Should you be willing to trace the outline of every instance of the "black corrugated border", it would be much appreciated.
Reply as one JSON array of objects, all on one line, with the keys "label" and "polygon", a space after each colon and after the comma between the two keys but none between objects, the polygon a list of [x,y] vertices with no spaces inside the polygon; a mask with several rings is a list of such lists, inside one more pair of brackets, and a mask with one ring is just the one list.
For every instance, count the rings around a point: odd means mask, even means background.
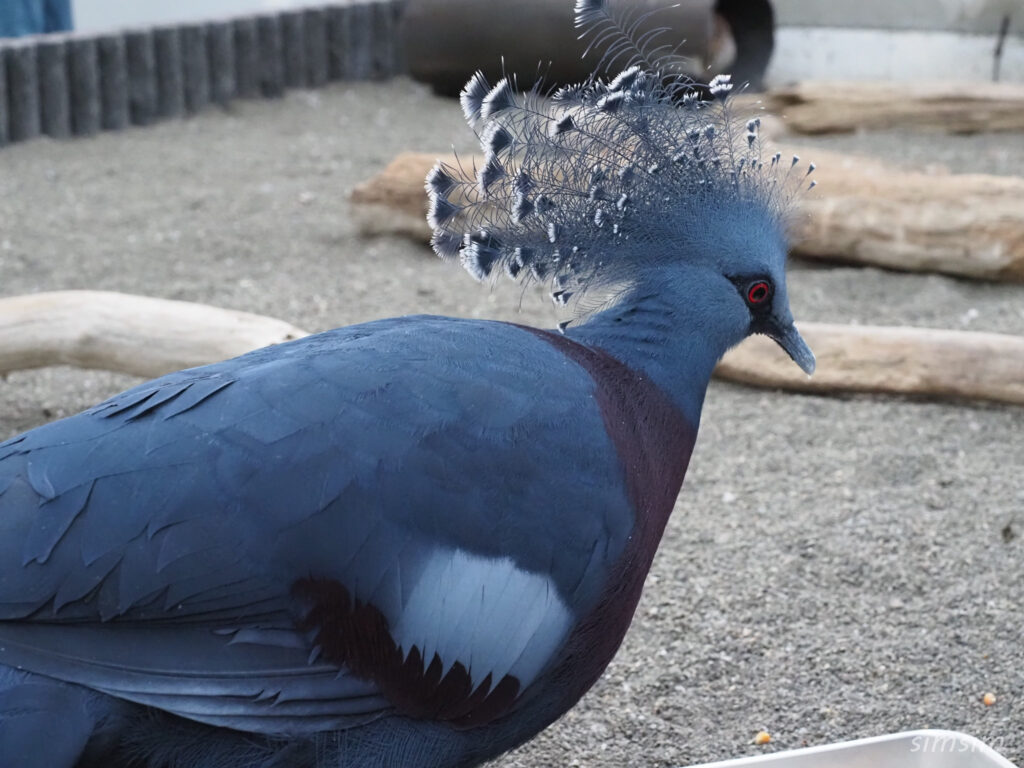
[{"label": "black corrugated border", "polygon": [[403,71],[398,42],[398,18],[403,0],[350,0],[279,12],[96,34],[58,34],[0,40],[0,146],[45,135],[61,139],[192,115],[214,104],[222,105],[236,99],[280,97],[287,89],[315,88],[337,80],[385,79]]}]

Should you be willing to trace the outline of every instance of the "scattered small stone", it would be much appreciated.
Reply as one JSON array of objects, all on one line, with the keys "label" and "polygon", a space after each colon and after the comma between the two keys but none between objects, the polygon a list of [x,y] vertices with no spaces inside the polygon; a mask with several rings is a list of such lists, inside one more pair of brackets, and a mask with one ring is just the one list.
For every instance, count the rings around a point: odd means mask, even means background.
[{"label": "scattered small stone", "polygon": [[770,734],[766,731],[762,730],[757,733],[754,738],[754,743],[758,745],[763,745],[767,744],[771,742],[771,738]]},{"label": "scattered small stone", "polygon": [[981,315],[977,308],[970,308],[960,316],[960,324],[965,327],[968,326]]},{"label": "scattered small stone", "polygon": [[982,702],[987,708],[995,704],[997,700],[996,696],[991,692],[986,692],[982,698]]}]

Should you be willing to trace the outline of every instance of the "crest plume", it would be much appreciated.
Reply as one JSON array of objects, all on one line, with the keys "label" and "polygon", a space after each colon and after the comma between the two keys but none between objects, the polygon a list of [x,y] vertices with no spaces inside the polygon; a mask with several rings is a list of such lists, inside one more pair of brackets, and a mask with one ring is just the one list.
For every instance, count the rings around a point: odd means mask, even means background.
[{"label": "crest plume", "polygon": [[549,281],[553,300],[561,306],[594,288],[624,284],[644,266],[684,257],[686,240],[728,224],[729,217],[758,210],[782,227],[789,202],[813,168],[802,174],[778,155],[763,160],[758,118],[743,121],[734,115],[728,99],[729,76],[718,76],[705,86],[697,86],[673,66],[674,58],[647,33],[638,37],[638,19],[618,18],[602,0],[577,0],[575,25],[605,49],[604,63],[629,55],[628,65],[609,81],[593,75],[584,82],[543,94],[538,88],[517,94],[514,77],[505,77],[492,86],[478,71],[460,94],[464,114],[480,140],[484,158],[479,167],[436,165],[427,177],[434,250],[444,259],[457,259],[479,281],[503,272],[513,280]]}]

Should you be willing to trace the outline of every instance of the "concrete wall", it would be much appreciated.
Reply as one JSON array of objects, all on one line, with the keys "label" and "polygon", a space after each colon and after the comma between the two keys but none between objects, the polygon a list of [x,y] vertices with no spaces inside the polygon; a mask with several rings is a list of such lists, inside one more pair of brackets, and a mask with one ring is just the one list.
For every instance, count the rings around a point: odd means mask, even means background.
[{"label": "concrete wall", "polygon": [[[1010,11],[1012,22],[1003,55],[1000,79],[1024,83],[1024,0],[774,0],[779,24],[776,52],[766,80],[770,84],[809,78],[918,81],[928,79],[991,80],[995,35],[1004,14]],[[74,0],[75,19],[78,30],[95,31],[120,27],[138,27],[301,6],[310,0]],[[506,0],[478,0],[484,3]],[[550,0],[568,3],[572,0]]]},{"label": "concrete wall", "polygon": [[[775,52],[766,77],[769,86],[806,79],[892,80],[910,82],[927,80],[987,81],[992,79],[994,40],[992,36],[898,30],[846,29],[811,27],[784,27],[777,31]],[[1024,83],[1024,38],[1014,37],[1007,39],[1002,60],[1000,81]]]},{"label": "concrete wall", "polygon": [[[981,33],[994,33],[1007,9],[1016,10],[1013,31],[1024,36],[1024,0],[773,0],[781,26],[848,27]],[[73,0],[76,27],[81,30],[94,30],[122,26],[146,25],[301,6],[304,0]],[[501,0],[479,0],[483,2],[497,2]],[[572,0],[551,0],[568,3]]]},{"label": "concrete wall", "polygon": [[998,29],[1004,14],[1011,14],[1011,33],[1024,36],[1024,0],[774,0],[779,26],[846,27],[872,29],[938,31],[978,34],[994,34]]},{"label": "concrete wall", "polygon": [[1004,15],[1011,14],[1010,34],[1005,41],[1000,72],[1002,81],[1024,82],[1024,0],[774,0],[779,27],[775,53],[766,80],[771,85],[803,79],[835,79],[916,81],[925,80],[992,80],[996,35]]}]

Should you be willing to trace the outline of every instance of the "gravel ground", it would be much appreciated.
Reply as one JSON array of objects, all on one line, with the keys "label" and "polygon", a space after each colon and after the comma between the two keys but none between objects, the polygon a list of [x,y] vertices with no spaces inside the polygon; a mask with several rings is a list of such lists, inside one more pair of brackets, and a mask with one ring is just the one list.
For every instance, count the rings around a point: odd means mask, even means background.
[{"label": "gravel ground", "polygon": [[[1024,409],[960,403],[940,404],[885,397],[817,397],[768,392],[715,382],[710,391],[697,451],[635,622],[614,664],[580,706],[538,739],[499,762],[500,766],[675,766],[924,727],[963,729],[1000,748],[1013,761],[1024,761]],[[459,269],[437,263],[423,247],[395,238],[360,240],[350,220],[346,193],[400,150],[473,149],[456,107],[401,79],[393,83],[346,85],[270,103],[249,103],[182,122],[67,143],[38,141],[0,151],[0,295],[68,288],[108,289],[197,301],[276,316],[313,330],[412,312],[494,317],[551,325],[552,312],[533,293],[476,287]],[[930,326],[1024,333],[1024,289],[865,269],[823,268],[795,263],[790,293],[798,319]],[[941,137],[882,134],[806,141],[888,157],[906,165],[945,164],[953,170],[1024,174],[1024,136]],[[131,377],[56,368],[10,375],[0,386],[0,435],[5,436],[83,408],[133,383]],[[753,746],[753,735],[763,728],[773,735],[770,746]],[[986,690],[998,696],[990,708],[980,702]]]}]

